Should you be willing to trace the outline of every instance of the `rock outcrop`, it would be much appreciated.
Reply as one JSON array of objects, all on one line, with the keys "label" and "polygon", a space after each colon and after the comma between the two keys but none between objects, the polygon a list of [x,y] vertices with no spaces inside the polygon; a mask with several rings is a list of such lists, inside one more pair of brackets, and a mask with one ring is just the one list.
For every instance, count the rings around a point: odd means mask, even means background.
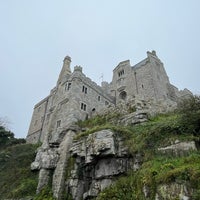
[{"label": "rock outcrop", "polygon": [[84,199],[89,199],[97,196],[99,192],[113,183],[116,177],[126,173],[129,169],[137,170],[142,162],[142,156],[138,154],[134,157],[130,156],[126,148],[124,147],[122,138],[120,138],[117,134],[110,130],[103,130],[94,133],[76,142],[74,142],[72,148],[70,149],[72,157],[74,157],[74,170],[72,170],[71,174],[67,182],[67,188],[70,192],[75,200]]},{"label": "rock outcrop", "polygon": [[176,139],[175,144],[172,144],[172,145],[160,148],[158,148],[158,152],[159,151],[165,154],[169,153],[173,154],[177,156],[179,156],[189,153],[191,151],[197,151],[197,149],[196,145],[194,141],[182,142],[181,142],[177,140]]},{"label": "rock outcrop", "polygon": [[35,161],[31,165],[31,170],[40,170],[39,175],[39,181],[37,191],[38,194],[48,183],[53,171],[52,188],[54,195],[57,199],[62,199],[62,195],[64,190],[68,191],[72,196],[74,200],[89,199],[97,196],[99,192],[113,183],[116,179],[118,177],[128,172],[128,170],[138,170],[142,162],[142,156],[137,153],[134,157],[129,154],[128,150],[123,143],[123,138],[111,130],[101,130],[73,142],[74,131],[68,131],[58,149],[50,147],[44,149],[43,147],[39,148]]}]

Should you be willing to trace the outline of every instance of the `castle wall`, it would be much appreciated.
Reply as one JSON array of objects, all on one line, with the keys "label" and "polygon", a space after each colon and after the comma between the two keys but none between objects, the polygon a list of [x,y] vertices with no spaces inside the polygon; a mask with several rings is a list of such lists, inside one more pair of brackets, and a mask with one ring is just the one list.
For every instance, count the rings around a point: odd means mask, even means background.
[{"label": "castle wall", "polygon": [[130,61],[128,59],[127,61],[121,62],[113,71],[113,77],[111,85],[111,93],[116,99],[116,104],[120,103],[120,101],[127,101],[132,98],[137,94],[137,87],[134,74],[132,69],[130,65]]},{"label": "castle wall", "polygon": [[137,95],[142,99],[151,99],[155,98],[155,90],[153,82],[152,71],[151,64],[148,59],[145,59],[141,64],[134,67],[133,66],[134,74],[137,86]]},{"label": "castle wall", "polygon": [[[34,143],[39,141],[44,141],[46,136],[50,143],[59,143],[59,139],[62,132],[64,130],[71,125],[79,120],[84,120],[89,117],[99,112],[103,109],[107,107],[111,104],[113,104],[113,100],[99,86],[84,75],[81,67],[75,67],[73,74],[68,74],[64,77],[59,76],[59,80],[56,87],[52,91],[47,100],[42,103],[43,104],[36,105],[31,122],[31,124],[27,138],[27,141],[31,141]],[[41,117],[43,124],[34,124],[34,121],[39,121]],[[31,135],[38,136],[34,141]],[[37,112],[37,109],[40,105],[40,112]],[[40,131],[34,134],[35,130]]]},{"label": "castle wall", "polygon": [[80,66],[75,66],[73,74],[70,69],[71,57],[66,56],[63,62],[63,66],[57,82],[56,87],[51,90],[50,95],[35,106],[27,138],[27,142],[35,143],[39,141],[48,141],[51,143],[59,143],[59,141],[62,136],[63,131],[79,120],[83,120],[101,112],[109,106],[119,105],[122,102],[127,102],[138,96],[140,99],[157,101],[164,100],[176,101],[178,97],[186,96],[190,93],[186,90],[180,91],[172,85],[170,84],[169,79],[164,68],[163,64],[156,55],[155,51],[147,52],[147,58],[132,67],[129,60],[124,61],[119,63],[117,67],[113,71],[113,78],[111,84],[105,83],[107,82],[102,83],[102,87],[99,86],[89,78],[84,75]]},{"label": "castle wall", "polygon": [[34,143],[36,143],[40,141],[40,139],[44,122],[46,110],[47,109],[48,97],[46,98],[37,104],[36,105],[34,108],[34,109],[30,125],[27,137],[27,142]]}]

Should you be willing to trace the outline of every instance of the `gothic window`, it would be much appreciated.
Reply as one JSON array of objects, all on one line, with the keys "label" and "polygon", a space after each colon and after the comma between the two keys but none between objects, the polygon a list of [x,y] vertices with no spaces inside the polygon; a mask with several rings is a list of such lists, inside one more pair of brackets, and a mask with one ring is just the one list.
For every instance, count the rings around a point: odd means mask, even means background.
[{"label": "gothic window", "polygon": [[71,82],[70,82],[66,84],[65,87],[65,91],[70,90],[71,86]]},{"label": "gothic window", "polygon": [[83,86],[82,88],[82,92],[86,94],[87,94],[87,87]]},{"label": "gothic window", "polygon": [[101,97],[99,95],[98,97],[98,101],[100,101]]},{"label": "gothic window", "polygon": [[86,104],[82,103],[81,104],[81,110],[87,111],[86,110]]},{"label": "gothic window", "polygon": [[56,126],[58,129],[61,125],[61,120],[58,120]]},{"label": "gothic window", "polygon": [[124,76],[124,69],[118,72],[118,76],[121,77],[123,74]]},{"label": "gothic window", "polygon": [[119,95],[120,99],[121,99],[125,100],[127,96],[127,93],[124,91],[122,91]]},{"label": "gothic window", "polygon": [[68,83],[67,91],[68,90],[71,88],[71,83]]}]

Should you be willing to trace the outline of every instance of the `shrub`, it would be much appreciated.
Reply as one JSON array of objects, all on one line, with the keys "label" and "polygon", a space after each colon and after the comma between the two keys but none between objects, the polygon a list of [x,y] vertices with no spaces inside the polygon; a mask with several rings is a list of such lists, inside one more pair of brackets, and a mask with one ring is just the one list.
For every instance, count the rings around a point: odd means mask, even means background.
[{"label": "shrub", "polygon": [[178,110],[182,117],[181,116],[181,121],[182,131],[186,132],[190,132],[195,135],[198,136],[200,136],[200,96],[192,96],[191,98],[185,99],[180,102],[178,106]]}]

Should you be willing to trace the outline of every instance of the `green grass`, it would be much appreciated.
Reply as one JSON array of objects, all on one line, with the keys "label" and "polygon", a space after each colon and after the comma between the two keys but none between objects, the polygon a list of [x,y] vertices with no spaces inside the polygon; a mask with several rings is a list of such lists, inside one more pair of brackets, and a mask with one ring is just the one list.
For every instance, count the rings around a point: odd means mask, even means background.
[{"label": "green grass", "polygon": [[85,136],[99,130],[106,129],[110,129],[124,137],[124,141],[130,152],[133,155],[138,152],[142,153],[144,156],[144,162],[140,170],[136,172],[130,171],[128,176],[124,176],[117,180],[115,184],[101,192],[97,199],[98,200],[109,199],[114,200],[123,199],[127,200],[138,199],[140,200],[145,199],[142,189],[145,184],[150,188],[150,195],[149,199],[155,199],[156,188],[160,184],[169,184],[173,182],[182,183],[189,183],[190,187],[194,189],[193,197],[192,198],[196,200],[200,198],[200,155],[199,151],[195,152],[189,152],[183,156],[175,156],[171,154],[164,155],[160,153],[158,153],[157,148],[167,146],[175,142],[175,140],[184,141],[189,141],[194,140],[199,141],[199,137],[193,134],[193,132],[183,126],[181,113],[168,113],[155,116],[145,123],[130,127],[128,126],[115,126],[112,124],[108,124],[100,126],[95,126],[81,135]]},{"label": "green grass", "polygon": [[[192,200],[200,200],[200,155],[199,151],[192,151],[181,156],[170,154],[161,154],[156,150],[160,147],[164,147],[173,144],[176,140],[183,141],[200,141],[200,97],[190,99],[182,104],[177,112],[156,115],[155,117],[150,118],[148,122],[133,126],[124,126],[117,123],[122,115],[114,112],[99,116],[83,121],[76,123],[85,131],[77,134],[74,140],[78,140],[100,130],[108,129],[123,138],[125,144],[128,148],[129,152],[133,157],[137,153],[143,154],[143,163],[141,167],[138,171],[129,171],[128,175],[118,178],[115,183],[100,193],[96,200],[103,200],[107,199],[114,200],[141,200],[145,199],[143,191],[143,185],[148,186],[149,190],[149,200],[154,199],[157,187],[161,184],[180,183],[187,184],[188,187],[193,189],[193,193]],[[0,167],[0,195],[1,199],[17,199],[32,196],[34,200],[54,200],[50,185],[44,188],[40,194],[35,195],[38,179],[38,173],[30,171],[30,163],[34,160],[35,156],[36,145],[26,144],[16,144],[24,141],[15,140],[14,135],[3,128],[1,130]],[[66,170],[66,175],[65,179],[67,180],[74,165],[74,159],[70,158],[69,164]],[[70,194],[63,199],[71,199]],[[136,109],[133,107],[130,111],[131,113]]]},{"label": "green grass", "polygon": [[149,199],[155,199],[156,188],[160,184],[169,184],[173,182],[180,183],[184,183],[188,182],[191,183],[190,187],[194,189],[193,199],[199,199],[200,183],[200,154],[196,152],[192,152],[189,156],[176,158],[163,156],[155,156],[153,159],[146,162],[142,165],[141,169],[135,172],[130,171],[128,175],[120,178],[110,187],[101,192],[97,199],[98,200],[102,200],[107,199],[114,200],[123,199],[128,200],[137,199],[141,200],[145,198],[142,190],[144,185],[150,189],[150,195]]},{"label": "green grass", "polygon": [[20,198],[28,196],[33,196],[35,193],[37,185],[38,180],[38,173],[34,172],[31,171],[30,166],[31,163],[34,159],[36,154],[35,153],[37,147],[36,145],[26,144],[20,144],[12,146],[6,148],[0,152],[0,195],[1,199],[12,198]]}]

